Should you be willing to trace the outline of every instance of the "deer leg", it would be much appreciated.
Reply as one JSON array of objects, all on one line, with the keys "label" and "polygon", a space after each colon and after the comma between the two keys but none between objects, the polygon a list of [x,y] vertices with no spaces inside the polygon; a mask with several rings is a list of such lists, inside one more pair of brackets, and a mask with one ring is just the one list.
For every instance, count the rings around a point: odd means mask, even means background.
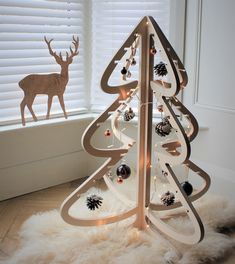
[{"label": "deer leg", "polygon": [[47,112],[46,119],[49,119],[50,113],[52,102],[53,96],[50,96],[49,94],[48,99],[48,107]]},{"label": "deer leg", "polygon": [[24,97],[20,105],[21,113],[22,125],[25,126],[25,122],[24,111],[26,104],[26,97]]},{"label": "deer leg", "polygon": [[66,113],[64,101],[63,94],[58,95],[58,98],[62,109],[65,117],[67,120],[67,113]]},{"label": "deer leg", "polygon": [[37,118],[36,115],[34,113],[33,108],[32,110],[32,105],[36,95],[30,95],[30,97],[28,97],[26,103],[29,110],[35,122],[36,120],[37,122]]}]

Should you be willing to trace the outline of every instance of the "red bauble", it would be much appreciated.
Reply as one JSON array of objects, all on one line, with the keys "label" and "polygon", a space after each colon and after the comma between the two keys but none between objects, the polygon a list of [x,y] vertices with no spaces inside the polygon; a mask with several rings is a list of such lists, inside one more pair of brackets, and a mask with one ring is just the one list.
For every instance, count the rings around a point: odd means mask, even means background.
[{"label": "red bauble", "polygon": [[123,184],[123,178],[122,177],[118,177],[117,179],[117,183],[121,184],[122,182]]},{"label": "red bauble", "polygon": [[155,55],[157,52],[156,48],[153,46],[152,47],[150,50],[150,53],[153,55]]},{"label": "red bauble", "polygon": [[111,136],[111,132],[108,128],[104,133],[105,136]]},{"label": "red bauble", "polygon": [[157,109],[159,112],[163,112],[163,105],[159,105],[158,104]]}]

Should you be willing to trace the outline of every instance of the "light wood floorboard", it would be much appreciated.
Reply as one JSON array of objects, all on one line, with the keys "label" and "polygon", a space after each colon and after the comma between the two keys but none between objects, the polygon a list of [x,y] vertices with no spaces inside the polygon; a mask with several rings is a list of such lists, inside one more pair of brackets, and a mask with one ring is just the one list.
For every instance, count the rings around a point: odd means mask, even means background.
[{"label": "light wood floorboard", "polygon": [[15,198],[0,202],[0,260],[4,259],[6,256],[10,256],[19,246],[19,237],[18,233],[21,227],[25,220],[36,213],[43,212],[55,209],[59,209],[60,205],[67,195],[71,193],[71,192],[83,181],[80,180],[56,186],[43,190],[20,196]]}]

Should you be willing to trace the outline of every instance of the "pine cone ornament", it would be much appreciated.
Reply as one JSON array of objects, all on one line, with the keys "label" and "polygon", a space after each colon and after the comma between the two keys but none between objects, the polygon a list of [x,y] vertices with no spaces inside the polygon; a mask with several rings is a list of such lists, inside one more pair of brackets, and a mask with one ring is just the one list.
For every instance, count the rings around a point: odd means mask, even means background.
[{"label": "pine cone ornament", "polygon": [[162,203],[167,206],[169,206],[173,204],[174,204],[175,200],[175,195],[172,193],[168,191],[166,193],[162,195],[160,199],[161,199]]},{"label": "pine cone ornament", "polygon": [[155,131],[158,135],[163,136],[169,135],[171,131],[172,126],[171,125],[167,118],[163,118],[161,123],[160,121],[155,127]]},{"label": "pine cone ornament", "polygon": [[155,65],[154,67],[154,71],[156,75],[160,76],[164,76],[167,75],[168,72],[166,68],[165,63],[161,62],[160,63]]},{"label": "pine cone ornament", "polygon": [[88,196],[86,200],[88,209],[93,210],[98,209],[102,204],[102,202],[103,198],[94,194],[89,196]]},{"label": "pine cone ornament", "polygon": [[124,121],[129,121],[135,117],[135,114],[131,108],[129,108],[129,109],[125,111],[123,115]]}]

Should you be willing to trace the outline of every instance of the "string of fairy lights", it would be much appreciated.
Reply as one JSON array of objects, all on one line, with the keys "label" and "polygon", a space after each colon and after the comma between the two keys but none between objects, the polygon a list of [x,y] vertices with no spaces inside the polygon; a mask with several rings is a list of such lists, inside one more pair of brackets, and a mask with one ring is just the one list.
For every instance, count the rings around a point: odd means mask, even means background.
[{"label": "string of fairy lights", "polygon": [[[139,42],[139,38],[138,34],[135,34],[133,43],[130,48],[129,57],[125,59],[125,64],[122,68],[120,72],[123,80],[125,81],[132,76],[130,68],[138,64],[135,57]],[[169,121],[169,117],[164,115],[163,105],[157,105],[157,110],[160,114],[161,121],[155,125],[155,131],[158,136],[165,138],[170,135],[173,129]],[[116,169],[117,183],[120,184],[130,177],[131,173],[132,174],[130,166],[127,165],[124,158],[122,158],[121,163]],[[88,209],[93,210],[98,209],[102,205],[103,199],[99,194],[92,194],[87,197],[86,202]],[[174,204],[175,200],[175,196],[173,192],[168,190],[161,195],[157,195],[160,199],[161,203],[167,206]],[[160,60],[153,68],[155,74],[160,80],[168,74],[166,66],[164,62]],[[135,112],[129,104],[126,104],[126,111],[119,111],[119,115],[123,120],[124,122],[128,122],[135,118]],[[193,186],[187,181],[183,181],[181,185],[183,189],[188,196],[192,194],[193,190]],[[111,129],[107,128],[104,132],[104,136],[109,138],[112,137],[112,143],[107,148],[112,148],[115,144],[115,136]],[[155,194],[157,191],[157,178],[156,174],[153,178],[154,184],[154,189],[151,197],[151,201],[153,199]],[[150,49],[150,54],[154,56],[158,54],[158,50],[153,45]],[[114,176],[111,170],[105,174],[113,181],[114,180]],[[140,107],[147,104],[153,104],[153,102],[148,102],[150,103],[140,104]],[[137,94],[138,93],[134,93],[138,101],[140,100]],[[122,141],[121,136],[124,129],[121,131],[119,140]],[[161,171],[162,174],[164,177],[167,172]],[[138,90],[138,86],[136,89]],[[165,183],[163,186],[165,187]]]}]

